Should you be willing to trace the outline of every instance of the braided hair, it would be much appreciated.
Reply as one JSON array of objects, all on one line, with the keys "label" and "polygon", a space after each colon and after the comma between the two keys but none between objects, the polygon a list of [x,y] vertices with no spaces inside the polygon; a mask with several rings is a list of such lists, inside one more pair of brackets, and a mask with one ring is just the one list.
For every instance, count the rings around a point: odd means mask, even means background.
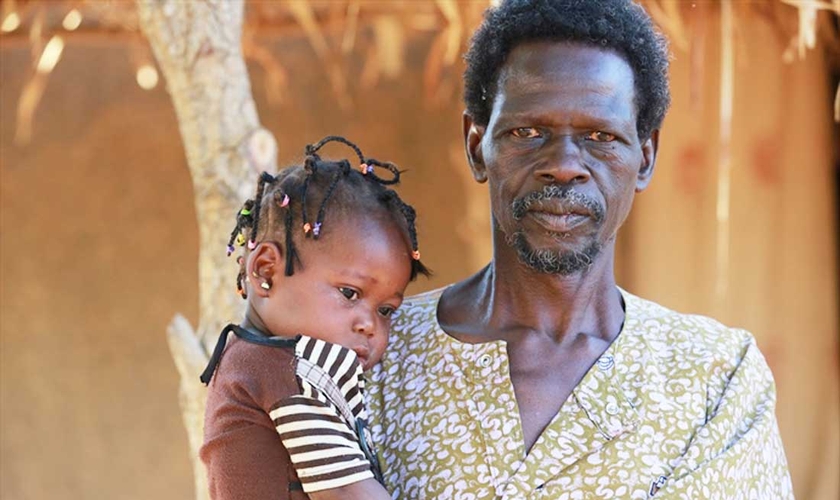
[{"label": "braided hair", "polygon": [[[255,197],[246,201],[236,215],[236,223],[227,245],[227,255],[233,254],[237,245],[247,247],[242,255],[238,257],[239,271],[236,281],[236,289],[243,298],[248,298],[243,284],[246,278],[245,257],[260,241],[273,239],[274,235],[283,234],[285,239],[285,275],[292,276],[299,259],[295,243],[295,235],[317,240],[321,236],[328,210],[345,214],[360,214],[377,209],[385,209],[407,233],[411,248],[411,281],[421,274],[427,276],[431,274],[428,268],[421,262],[416,227],[416,211],[403,201],[396,192],[388,187],[399,183],[401,171],[392,163],[365,157],[359,147],[344,137],[328,136],[316,143],[306,146],[304,164],[288,167],[275,176],[265,172],[260,175]],[[358,168],[353,168],[348,160],[331,161],[322,159],[318,153],[330,141],[345,144],[353,150],[358,160]],[[383,177],[376,172],[376,167],[388,173]]]}]

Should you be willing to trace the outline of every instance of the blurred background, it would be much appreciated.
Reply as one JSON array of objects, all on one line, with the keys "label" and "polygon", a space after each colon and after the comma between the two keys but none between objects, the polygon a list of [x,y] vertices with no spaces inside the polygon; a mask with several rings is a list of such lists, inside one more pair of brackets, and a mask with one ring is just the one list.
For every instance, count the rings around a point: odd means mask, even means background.
[{"label": "blurred background", "polygon": [[[187,499],[195,497],[189,447],[179,411],[178,377],[164,334],[176,312],[198,323],[198,237],[193,186],[172,101],[139,22],[133,1],[1,1],[0,6],[0,465],[0,496],[4,499]],[[625,289],[680,311],[705,314],[753,332],[774,373],[778,389],[777,414],[798,499],[840,499],[840,381],[838,243],[840,163],[840,0],[647,0],[643,3],[671,40],[673,105],[663,127],[657,170],[651,187],[639,197],[619,240],[618,281]],[[278,140],[280,166],[301,160],[304,145],[328,134],[341,134],[359,143],[368,155],[393,161],[408,171],[401,192],[419,211],[422,253],[436,276],[411,285],[413,293],[441,286],[475,272],[491,258],[487,189],[473,182],[461,146],[461,55],[489,0],[246,1],[242,45],[260,121]],[[229,263],[231,294],[237,268]]]}]

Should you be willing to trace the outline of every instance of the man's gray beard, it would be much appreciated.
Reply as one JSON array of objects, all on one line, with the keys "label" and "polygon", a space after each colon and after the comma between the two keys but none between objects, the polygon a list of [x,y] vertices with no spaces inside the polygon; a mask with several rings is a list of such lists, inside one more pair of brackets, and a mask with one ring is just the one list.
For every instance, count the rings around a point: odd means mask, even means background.
[{"label": "man's gray beard", "polygon": [[600,252],[601,246],[597,241],[593,241],[581,251],[568,251],[538,250],[531,247],[526,238],[524,232],[517,231],[508,238],[508,242],[517,252],[520,261],[534,271],[545,274],[556,274],[564,276],[569,276],[587,270]]}]

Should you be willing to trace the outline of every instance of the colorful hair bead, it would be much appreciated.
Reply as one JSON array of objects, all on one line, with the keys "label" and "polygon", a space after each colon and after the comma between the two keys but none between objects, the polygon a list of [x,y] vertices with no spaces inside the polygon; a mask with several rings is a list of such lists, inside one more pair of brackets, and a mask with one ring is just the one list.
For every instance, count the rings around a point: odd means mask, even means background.
[{"label": "colorful hair bead", "polygon": [[372,165],[369,165],[363,162],[360,166],[360,170],[363,175],[373,172],[374,168]]},{"label": "colorful hair bead", "polygon": [[412,253],[412,258],[415,260],[419,261],[420,259],[420,254],[419,250],[414,250]]},{"label": "colorful hair bead", "polygon": [[248,243],[248,248],[249,250],[253,250],[256,246],[256,242],[254,240],[250,240]]},{"label": "colorful hair bead", "polygon": [[235,251],[235,247],[232,245],[228,245],[227,248],[227,256],[230,256]]},{"label": "colorful hair bead", "polygon": [[243,233],[239,233],[236,238],[236,242],[239,246],[243,246],[246,242],[246,241],[245,237]]},{"label": "colorful hair bead", "polygon": [[283,208],[289,205],[290,201],[289,195],[284,193],[283,198],[280,204],[280,207]]},{"label": "colorful hair bead", "polygon": [[318,222],[316,222],[312,230],[315,237],[317,237],[321,234],[320,233],[322,223]]},{"label": "colorful hair bead", "polygon": [[303,230],[305,234],[308,234],[312,229],[312,228],[311,224],[307,222],[303,226]]},{"label": "colorful hair bead", "polygon": [[244,216],[248,216],[252,214],[251,210],[250,210],[246,208],[242,208],[240,212],[240,214]]}]

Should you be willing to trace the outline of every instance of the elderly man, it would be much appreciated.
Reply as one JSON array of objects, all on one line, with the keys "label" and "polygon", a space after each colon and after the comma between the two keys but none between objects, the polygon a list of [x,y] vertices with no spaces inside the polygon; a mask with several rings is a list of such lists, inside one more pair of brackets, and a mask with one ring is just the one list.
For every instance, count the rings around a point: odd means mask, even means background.
[{"label": "elderly man", "polygon": [[618,289],[614,275],[615,236],[629,213],[635,194],[647,188],[654,170],[661,124],[669,103],[667,46],[642,8],[627,0],[508,0],[488,12],[467,53],[463,130],[467,156],[476,182],[488,184],[491,202],[494,258],[485,268],[463,281],[407,300],[394,322],[391,349],[374,373],[370,395],[375,424],[373,430],[388,490],[399,499],[652,498],[717,499],[792,499],[792,488],[774,414],[775,394],[773,378],[751,335],[707,318],[677,313]]}]

